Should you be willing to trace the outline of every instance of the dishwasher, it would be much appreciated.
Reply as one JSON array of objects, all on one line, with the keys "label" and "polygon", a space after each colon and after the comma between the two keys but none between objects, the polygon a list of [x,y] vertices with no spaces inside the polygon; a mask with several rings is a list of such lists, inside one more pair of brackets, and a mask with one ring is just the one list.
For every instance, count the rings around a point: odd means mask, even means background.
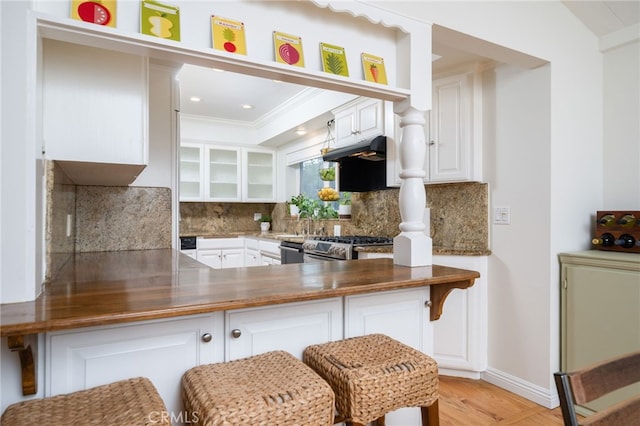
[{"label": "dishwasher", "polygon": [[281,264],[304,263],[303,242],[282,241],[280,245],[281,260]]}]

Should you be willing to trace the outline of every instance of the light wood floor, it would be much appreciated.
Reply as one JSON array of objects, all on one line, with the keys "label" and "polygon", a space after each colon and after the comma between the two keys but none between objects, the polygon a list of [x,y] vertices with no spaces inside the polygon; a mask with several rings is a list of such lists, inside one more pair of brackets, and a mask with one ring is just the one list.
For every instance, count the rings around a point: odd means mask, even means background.
[{"label": "light wood floor", "polygon": [[552,410],[547,409],[533,402],[481,380],[474,380],[443,376],[440,376],[439,390],[440,396],[439,402],[440,420],[440,426],[479,426],[499,424],[504,425],[540,426],[563,425],[562,416],[559,408]]}]

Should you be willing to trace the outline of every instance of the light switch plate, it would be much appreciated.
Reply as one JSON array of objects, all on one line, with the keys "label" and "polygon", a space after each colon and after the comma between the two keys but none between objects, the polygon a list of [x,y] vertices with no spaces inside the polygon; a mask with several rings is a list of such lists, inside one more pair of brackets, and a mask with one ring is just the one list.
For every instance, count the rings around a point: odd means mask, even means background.
[{"label": "light switch plate", "polygon": [[260,213],[254,213],[254,221],[258,221],[262,216],[262,214]]},{"label": "light switch plate", "polygon": [[510,225],[510,207],[506,206],[507,207],[493,207],[493,223],[500,225]]}]

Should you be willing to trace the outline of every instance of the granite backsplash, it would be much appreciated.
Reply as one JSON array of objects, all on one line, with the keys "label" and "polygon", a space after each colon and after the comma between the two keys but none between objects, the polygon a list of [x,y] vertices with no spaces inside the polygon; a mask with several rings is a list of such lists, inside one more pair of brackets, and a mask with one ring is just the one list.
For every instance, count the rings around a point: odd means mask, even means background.
[{"label": "granite backsplash", "polygon": [[[434,247],[445,248],[454,253],[489,254],[488,185],[484,183],[470,182],[426,185],[427,205],[430,210],[430,230]],[[251,203],[230,203],[182,202],[180,206],[180,236],[203,236],[228,235],[236,233],[254,233],[260,230],[259,224],[253,220],[254,213],[268,214],[272,216],[271,232],[290,234],[302,234],[308,225],[306,220],[299,220],[290,216],[286,203],[267,203],[263,204]],[[399,233],[400,215],[398,200],[399,196],[399,189],[386,190],[352,194],[352,211],[350,219],[344,219],[313,221],[309,224],[312,232],[333,235],[333,225],[341,225],[341,235],[369,235],[393,237]]]}]

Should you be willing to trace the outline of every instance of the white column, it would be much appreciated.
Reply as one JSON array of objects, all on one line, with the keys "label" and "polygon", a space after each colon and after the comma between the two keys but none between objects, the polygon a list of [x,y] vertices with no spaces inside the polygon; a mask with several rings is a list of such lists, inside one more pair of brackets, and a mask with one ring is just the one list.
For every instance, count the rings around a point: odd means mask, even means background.
[{"label": "white column", "polygon": [[426,195],[424,183],[424,163],[426,148],[424,133],[425,119],[425,113],[410,106],[398,112],[400,116],[400,125],[402,136],[399,147],[399,155],[401,170],[399,175],[402,180],[399,196],[399,203],[401,219],[400,227],[401,233],[394,238],[394,264],[414,267],[432,265],[432,240],[425,232],[425,226],[424,222],[426,203]]}]

